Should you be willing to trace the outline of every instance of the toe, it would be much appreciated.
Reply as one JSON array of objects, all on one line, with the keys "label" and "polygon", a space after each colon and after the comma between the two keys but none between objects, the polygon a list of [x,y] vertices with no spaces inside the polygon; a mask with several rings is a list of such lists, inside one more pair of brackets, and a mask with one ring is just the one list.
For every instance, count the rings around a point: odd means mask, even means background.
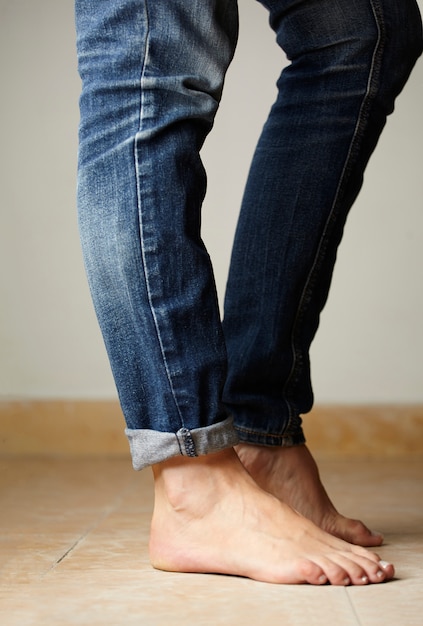
[{"label": "toe", "polygon": [[331,585],[338,586],[347,586],[351,584],[351,578],[349,573],[345,567],[343,567],[341,563],[337,563],[334,558],[324,558],[319,560],[319,564],[322,569],[327,577],[328,581]]},{"label": "toe", "polygon": [[373,532],[364,524],[361,521],[347,518],[338,514],[327,523],[327,532],[352,544],[367,547],[373,547],[380,546],[383,542],[384,539],[382,534],[375,532]]},{"label": "toe", "polygon": [[371,583],[379,583],[392,578],[394,571],[392,565],[386,562],[378,560],[378,561],[349,553],[335,555],[334,559],[338,565],[342,566],[348,574],[353,585],[361,585]]},{"label": "toe", "polygon": [[383,560],[380,560],[378,563],[379,569],[376,575],[379,579],[381,576],[380,572],[383,572],[384,576],[383,578],[386,580],[390,580],[394,577],[395,573],[395,571],[394,566],[390,563]]},{"label": "toe", "polygon": [[296,569],[298,573],[298,582],[308,583],[314,585],[323,585],[328,582],[328,578],[322,567],[310,560],[302,560],[296,564]]}]

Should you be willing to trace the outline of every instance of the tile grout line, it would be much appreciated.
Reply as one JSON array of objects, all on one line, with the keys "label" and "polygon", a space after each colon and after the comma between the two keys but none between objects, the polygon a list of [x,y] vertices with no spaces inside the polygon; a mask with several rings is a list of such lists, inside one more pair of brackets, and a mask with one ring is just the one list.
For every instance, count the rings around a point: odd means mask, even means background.
[{"label": "tile grout line", "polygon": [[79,537],[49,568],[41,575],[39,580],[44,580],[45,577],[53,571],[76,549],[78,545],[82,543],[87,536],[115,511],[116,511],[126,495],[131,491],[136,489],[137,485],[134,481],[133,483],[128,485],[119,496],[117,496],[112,505],[83,532]]},{"label": "tile grout line", "polygon": [[353,616],[357,624],[357,626],[363,626],[363,625],[360,619],[348,588],[345,588],[345,592],[347,597],[348,602],[351,608]]}]

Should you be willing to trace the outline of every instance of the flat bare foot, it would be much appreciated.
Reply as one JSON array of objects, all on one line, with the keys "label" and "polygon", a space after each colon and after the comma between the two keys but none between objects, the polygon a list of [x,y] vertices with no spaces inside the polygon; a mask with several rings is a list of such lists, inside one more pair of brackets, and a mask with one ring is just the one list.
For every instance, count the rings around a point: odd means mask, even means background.
[{"label": "flat bare foot", "polygon": [[378,556],[361,547],[354,546],[325,532],[257,485],[245,469],[233,449],[196,458],[176,457],[153,467],[155,482],[155,504],[151,528],[150,547],[151,563],[158,569],[180,572],[215,573],[242,576],[265,582],[290,584],[307,583],[318,585],[328,583],[339,585],[378,583],[391,579],[394,574],[394,566],[380,560]]},{"label": "flat bare foot", "polygon": [[353,544],[369,547],[380,546],[383,542],[383,536],[370,530],[360,521],[348,518],[338,513],[331,501],[321,481],[316,463],[308,449],[305,445],[292,447],[269,447],[246,444],[242,443],[236,446],[237,453],[242,463],[258,485],[288,505],[322,529],[332,535]]}]

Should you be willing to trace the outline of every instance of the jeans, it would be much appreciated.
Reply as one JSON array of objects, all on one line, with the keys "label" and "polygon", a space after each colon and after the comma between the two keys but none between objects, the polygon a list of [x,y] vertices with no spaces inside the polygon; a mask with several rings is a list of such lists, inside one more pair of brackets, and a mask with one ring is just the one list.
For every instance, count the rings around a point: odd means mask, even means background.
[{"label": "jeans", "polygon": [[240,440],[267,445],[295,445],[304,442],[300,416],[313,406],[308,354],[327,295],[346,216],[362,184],[363,172],[394,103],[422,49],[421,21],[415,0],[266,0],[271,26],[291,62],[278,80],[278,95],[258,143],[241,208],[228,281],[223,325],[220,319],[212,267],[200,234],[201,210],[207,179],[199,154],[219,105],[225,74],[235,50],[238,24],[236,0],[76,0],[78,65],[82,81],[78,189],[78,209],[82,248],[90,288],[126,422],[134,468],[139,469],[181,454],[191,457],[225,449]]}]

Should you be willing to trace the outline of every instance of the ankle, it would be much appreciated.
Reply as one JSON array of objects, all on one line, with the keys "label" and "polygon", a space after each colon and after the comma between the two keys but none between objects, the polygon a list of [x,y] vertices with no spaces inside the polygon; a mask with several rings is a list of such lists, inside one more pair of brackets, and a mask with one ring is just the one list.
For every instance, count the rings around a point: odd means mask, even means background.
[{"label": "ankle", "polygon": [[277,447],[264,446],[255,444],[241,443],[234,448],[242,464],[255,480],[260,477],[264,477],[268,478],[272,475],[275,462],[278,460],[281,448]]},{"label": "ankle", "polygon": [[179,509],[207,494],[219,492],[219,484],[228,482],[228,474],[232,465],[239,462],[232,448],[223,451],[197,457],[188,457],[180,456],[172,458],[153,466],[153,471],[156,500],[166,501],[174,509]]}]

